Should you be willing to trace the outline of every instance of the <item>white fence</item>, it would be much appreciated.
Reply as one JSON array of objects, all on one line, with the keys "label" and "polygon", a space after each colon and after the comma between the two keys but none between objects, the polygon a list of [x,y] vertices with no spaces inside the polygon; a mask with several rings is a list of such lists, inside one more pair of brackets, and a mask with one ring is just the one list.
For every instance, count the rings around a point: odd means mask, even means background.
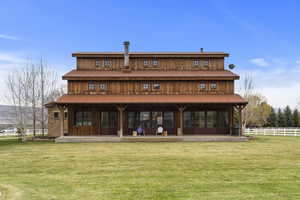
[{"label": "white fence", "polygon": [[[3,136],[18,136],[18,134],[15,130],[11,130],[3,133],[0,133],[0,137]],[[26,130],[25,134],[28,135],[33,135],[34,130],[32,129],[26,129]],[[36,135],[43,135],[42,130],[43,129],[35,129],[36,131]],[[44,135],[47,135],[48,133],[48,129],[44,129]]]},{"label": "white fence", "polygon": [[277,136],[300,136],[300,128],[247,128],[244,130],[244,134],[247,135],[260,135]]}]

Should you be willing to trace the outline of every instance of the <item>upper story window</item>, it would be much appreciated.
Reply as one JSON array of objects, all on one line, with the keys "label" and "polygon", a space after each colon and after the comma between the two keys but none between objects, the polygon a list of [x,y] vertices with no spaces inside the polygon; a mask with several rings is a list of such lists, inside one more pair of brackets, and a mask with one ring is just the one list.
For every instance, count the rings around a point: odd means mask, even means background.
[{"label": "upper story window", "polygon": [[205,82],[201,82],[199,85],[199,89],[206,89],[206,83]]},{"label": "upper story window", "polygon": [[102,63],[100,59],[96,59],[95,62],[96,67],[102,67]]},{"label": "upper story window", "polygon": [[54,112],[53,114],[53,118],[56,120],[60,119],[59,118],[59,112]]},{"label": "upper story window", "polygon": [[158,61],[159,60],[155,59],[153,60],[152,61],[152,65],[154,66],[158,66]]},{"label": "upper story window", "polygon": [[193,63],[194,66],[198,66],[200,63],[200,61],[198,60],[194,60]]},{"label": "upper story window", "polygon": [[104,66],[110,66],[111,64],[111,60],[107,57],[105,58],[104,59]]},{"label": "upper story window", "polygon": [[210,88],[213,89],[217,89],[217,83],[216,82],[212,82],[210,85]]},{"label": "upper story window", "polygon": [[143,89],[146,90],[148,90],[150,86],[150,84],[148,83],[144,83],[143,85]]},{"label": "upper story window", "polygon": [[156,90],[160,90],[160,84],[158,83],[154,83],[153,85],[153,89]]},{"label": "upper story window", "polygon": [[102,90],[102,91],[107,89],[107,87],[105,83],[100,83],[99,86],[100,90]]},{"label": "upper story window", "polygon": [[200,67],[208,67],[209,64],[208,59],[195,59],[197,60],[193,60],[193,66]]},{"label": "upper story window", "polygon": [[144,60],[144,66],[148,66],[149,65],[149,61],[148,60]]},{"label": "upper story window", "polygon": [[95,84],[93,83],[88,83],[88,90],[95,90],[96,88]]}]

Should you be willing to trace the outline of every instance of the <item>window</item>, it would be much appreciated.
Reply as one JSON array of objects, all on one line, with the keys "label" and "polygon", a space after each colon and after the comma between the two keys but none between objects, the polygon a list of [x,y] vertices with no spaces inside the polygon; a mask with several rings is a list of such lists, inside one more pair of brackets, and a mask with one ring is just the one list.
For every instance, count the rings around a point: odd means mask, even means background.
[{"label": "window", "polygon": [[91,126],[92,124],[92,112],[88,111],[77,111],[79,112],[75,112],[75,126]]},{"label": "window", "polygon": [[159,83],[155,83],[154,85],[153,83],[153,89],[156,90],[160,90],[160,84]]},{"label": "window", "polygon": [[153,66],[157,66],[158,64],[158,60],[154,59],[152,62],[152,64]]},{"label": "window", "polygon": [[148,60],[144,60],[144,66],[148,66],[149,64]]},{"label": "window", "polygon": [[173,112],[164,112],[163,115],[163,127],[166,128],[173,128],[174,126],[174,116]]},{"label": "window", "polygon": [[106,90],[107,88],[105,83],[100,83],[99,86],[100,90]]},{"label": "window", "polygon": [[200,62],[199,60],[194,60],[193,63],[193,65],[198,66]]},{"label": "window", "polygon": [[218,114],[218,128],[228,128],[229,126],[229,116],[227,111],[219,111]]},{"label": "window", "polygon": [[110,66],[111,64],[111,60],[110,62],[109,58],[106,57],[104,60],[104,66]]},{"label": "window", "polygon": [[95,90],[96,88],[95,84],[93,83],[88,83],[88,90]]},{"label": "window", "polygon": [[197,59],[199,60],[194,60],[193,63],[194,66],[203,67],[208,67],[208,62],[209,64],[208,59]]},{"label": "window", "polygon": [[205,126],[205,111],[196,111],[190,112],[192,111],[186,111],[188,112],[184,112],[184,127],[187,128],[204,128]]},{"label": "window", "polygon": [[117,112],[101,112],[101,128],[117,128]]},{"label": "window", "polygon": [[67,119],[68,115],[68,113],[66,112],[64,112],[64,119]]},{"label": "window", "polygon": [[208,67],[209,64],[208,59],[201,59],[199,64],[200,64],[201,67]]},{"label": "window", "polygon": [[216,128],[217,126],[217,111],[207,111],[207,128]]},{"label": "window", "polygon": [[211,89],[216,89],[217,87],[217,83],[216,82],[212,82],[210,85]]},{"label": "window", "polygon": [[59,119],[59,112],[54,112],[53,115],[54,119],[57,120]]},{"label": "window", "polygon": [[96,67],[102,67],[101,60],[100,59],[96,59],[95,63]]},{"label": "window", "polygon": [[206,86],[205,82],[201,82],[199,85],[199,89],[205,89],[206,87]]},{"label": "window", "polygon": [[148,90],[149,89],[149,85],[150,84],[147,83],[143,84],[143,88],[144,90]]}]

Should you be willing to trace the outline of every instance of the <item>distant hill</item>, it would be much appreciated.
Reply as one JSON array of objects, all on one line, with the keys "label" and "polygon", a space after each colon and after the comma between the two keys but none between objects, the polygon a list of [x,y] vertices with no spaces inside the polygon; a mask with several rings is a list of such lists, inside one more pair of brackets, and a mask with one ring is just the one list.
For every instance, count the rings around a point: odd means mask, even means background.
[{"label": "distant hill", "polygon": [[15,107],[16,106],[4,105],[0,105],[0,125],[11,125],[16,123],[16,117],[14,113]]}]

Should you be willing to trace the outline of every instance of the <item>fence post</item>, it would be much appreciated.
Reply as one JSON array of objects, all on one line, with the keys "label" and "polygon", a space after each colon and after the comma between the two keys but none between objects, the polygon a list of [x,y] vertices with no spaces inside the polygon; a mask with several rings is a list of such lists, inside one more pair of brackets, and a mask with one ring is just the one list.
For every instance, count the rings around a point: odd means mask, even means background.
[{"label": "fence post", "polygon": [[283,128],[284,136],[286,136],[285,128]]},{"label": "fence post", "polygon": [[297,129],[294,129],[294,135],[297,136]]}]

